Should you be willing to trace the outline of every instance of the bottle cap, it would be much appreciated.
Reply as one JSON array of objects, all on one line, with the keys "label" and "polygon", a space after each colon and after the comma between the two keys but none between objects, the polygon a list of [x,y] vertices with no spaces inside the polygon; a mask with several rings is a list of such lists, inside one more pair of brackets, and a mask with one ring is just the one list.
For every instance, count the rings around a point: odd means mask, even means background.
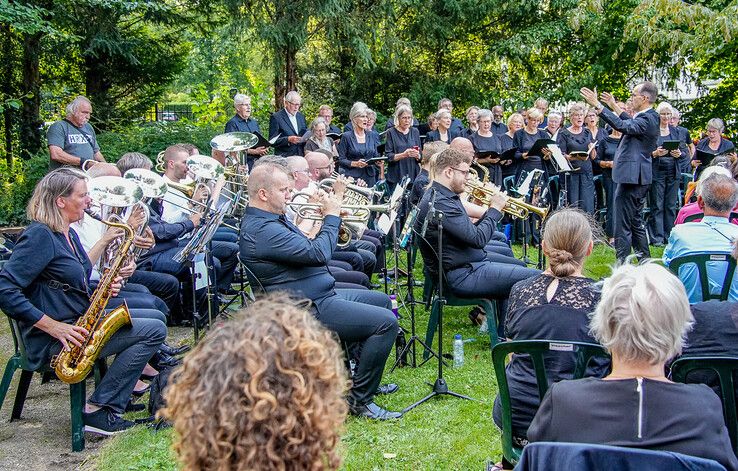
[{"label": "bottle cap", "polygon": [[454,338],[459,340],[463,339],[462,338],[461,334],[455,334],[455,337]]}]

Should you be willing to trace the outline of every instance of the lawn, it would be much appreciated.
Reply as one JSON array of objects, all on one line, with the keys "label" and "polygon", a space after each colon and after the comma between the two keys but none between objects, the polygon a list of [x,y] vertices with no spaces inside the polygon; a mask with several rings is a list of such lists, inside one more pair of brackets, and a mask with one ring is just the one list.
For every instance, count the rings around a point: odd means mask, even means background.
[{"label": "lawn", "polygon": [[[435,398],[411,411],[398,421],[383,423],[349,417],[342,434],[343,470],[426,469],[460,470],[483,469],[488,460],[498,461],[501,455],[500,434],[492,420],[492,407],[497,388],[491,361],[490,344],[486,334],[480,334],[470,323],[467,317],[468,308],[447,307],[444,311],[444,352],[450,352],[453,334],[459,333],[468,341],[465,346],[465,364],[459,369],[445,368],[444,375],[451,390],[473,397],[473,402],[445,396]],[[170,450],[171,431],[155,432],[140,426],[112,439],[103,447],[93,466],[100,470],[176,469],[176,462]],[[394,352],[385,371],[384,381],[400,384],[400,391],[390,396],[377,398],[378,402],[389,409],[399,410],[425,396],[430,390],[426,382],[434,382],[436,375],[436,362],[430,362],[419,368],[401,368],[389,374],[389,369],[394,361]],[[614,260],[614,251],[607,246],[597,245],[585,268],[585,275],[598,279],[607,275]],[[418,332],[423,336],[428,322],[428,314],[422,305],[416,308]],[[400,310],[404,317],[402,324],[409,329],[409,315],[404,308]],[[652,248],[652,256],[659,257],[663,249]],[[422,273],[419,261],[414,271],[420,277]],[[416,298],[420,299],[423,289],[415,288]],[[405,290],[401,289],[399,298],[404,298]],[[538,253],[534,252],[529,256],[535,260]],[[516,254],[520,255],[520,247],[515,247]]]}]

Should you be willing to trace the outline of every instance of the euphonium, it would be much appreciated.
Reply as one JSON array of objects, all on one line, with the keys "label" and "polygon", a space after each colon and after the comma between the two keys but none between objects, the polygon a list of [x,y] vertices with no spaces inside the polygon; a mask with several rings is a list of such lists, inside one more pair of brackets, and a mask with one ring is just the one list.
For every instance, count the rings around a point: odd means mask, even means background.
[{"label": "euphonium", "polygon": [[51,360],[51,365],[59,378],[66,383],[74,384],[84,380],[92,369],[103,347],[117,330],[132,323],[126,303],[107,313],[104,311],[112,294],[111,287],[127,257],[134,238],[134,232],[128,224],[109,221],[102,221],[107,225],[124,230],[123,239],[109,268],[101,277],[100,281],[91,298],[90,308],[77,320],[76,325],[84,328],[89,332],[79,348],[70,344],[70,350],[63,350]]},{"label": "euphonium", "polygon": [[[538,215],[541,219],[545,219],[548,213],[549,209],[545,207],[538,207],[524,202],[522,198],[516,198],[508,197],[507,203],[502,211],[515,218],[523,219],[527,219],[531,213]],[[499,188],[494,185],[488,184],[489,186],[484,185],[477,180],[468,180],[465,184],[469,196],[467,201],[484,206],[491,206],[491,197],[502,192]]]}]

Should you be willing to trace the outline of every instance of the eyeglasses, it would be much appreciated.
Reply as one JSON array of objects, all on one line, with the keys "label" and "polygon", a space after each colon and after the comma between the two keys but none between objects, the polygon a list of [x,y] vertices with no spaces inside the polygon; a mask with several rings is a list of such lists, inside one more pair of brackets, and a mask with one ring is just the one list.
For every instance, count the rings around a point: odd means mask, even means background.
[{"label": "eyeglasses", "polygon": [[460,169],[455,167],[450,167],[451,169],[459,172],[466,177],[467,176],[469,175],[470,171],[469,169],[465,170]]},{"label": "eyeglasses", "polygon": [[289,104],[296,106],[298,106],[298,107],[302,105],[302,103],[300,102],[296,103],[294,102],[288,101]]},{"label": "eyeglasses", "polygon": [[309,169],[304,169],[306,170],[295,170],[295,173],[300,173],[309,174]]}]

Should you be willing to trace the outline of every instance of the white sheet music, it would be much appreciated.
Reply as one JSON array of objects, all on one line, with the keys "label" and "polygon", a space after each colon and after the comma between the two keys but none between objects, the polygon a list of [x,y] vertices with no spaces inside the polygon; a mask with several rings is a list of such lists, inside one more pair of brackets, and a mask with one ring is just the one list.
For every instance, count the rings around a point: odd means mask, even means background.
[{"label": "white sheet music", "polygon": [[209,284],[207,267],[205,261],[205,253],[197,253],[194,258],[194,268],[196,279],[195,286],[196,284],[196,290],[204,289]]},{"label": "white sheet music", "polygon": [[516,192],[522,196],[525,196],[529,194],[532,182],[534,178],[540,179],[544,172],[540,169],[533,169],[532,171],[528,172],[524,180],[521,184],[517,189]]},{"label": "white sheet music", "polygon": [[559,172],[564,172],[573,170],[568,160],[565,158],[557,144],[548,144],[547,147],[552,152],[552,156],[557,167]]}]

